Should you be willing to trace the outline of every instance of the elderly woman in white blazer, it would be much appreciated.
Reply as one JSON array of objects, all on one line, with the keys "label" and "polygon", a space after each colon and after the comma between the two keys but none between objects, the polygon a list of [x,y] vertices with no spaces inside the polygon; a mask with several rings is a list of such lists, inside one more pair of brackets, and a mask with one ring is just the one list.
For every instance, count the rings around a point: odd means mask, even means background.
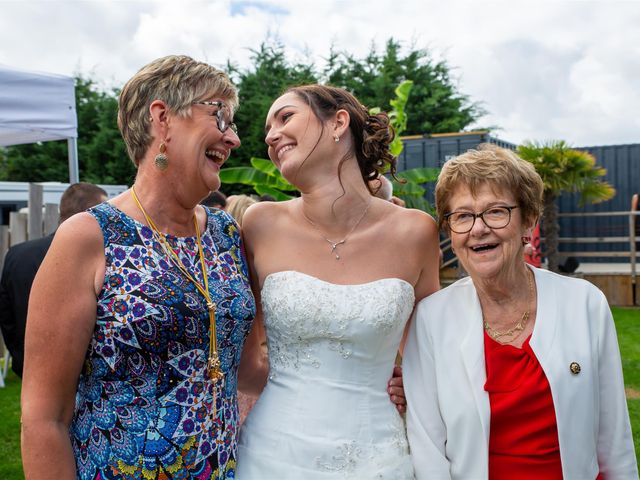
[{"label": "elderly woman in white blazer", "polygon": [[453,248],[469,276],[421,301],[416,309],[404,354],[404,380],[408,406],[407,420],[409,441],[417,479],[484,479],[529,478],[590,480],[597,479],[638,479],[638,473],[626,402],[619,350],[612,317],[605,296],[590,283],[527,266],[523,260],[523,246],[540,213],[543,185],[533,167],[510,151],[486,145],[448,161],[441,171],[436,189],[436,203],[440,225],[451,237]]}]

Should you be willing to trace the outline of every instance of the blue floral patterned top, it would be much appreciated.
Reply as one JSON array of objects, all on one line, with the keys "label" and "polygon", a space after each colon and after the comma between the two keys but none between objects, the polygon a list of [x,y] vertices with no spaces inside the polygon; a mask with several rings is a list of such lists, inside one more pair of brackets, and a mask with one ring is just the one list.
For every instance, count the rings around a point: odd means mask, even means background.
[{"label": "blue floral patterned top", "polygon": [[[255,313],[255,302],[249,286],[247,265],[236,224],[226,212],[207,209],[207,227],[201,238],[203,245],[211,298],[217,305],[216,319],[218,348],[225,381],[214,386],[208,378],[206,369],[209,349],[209,318],[205,300],[193,284],[171,263],[150,229],[106,202],[89,210],[99,223],[104,236],[106,271],[103,287],[98,298],[97,321],[80,378],[70,433],[79,479],[226,479],[235,477],[237,422],[237,372],[241,350]],[[196,237],[167,236],[167,240],[189,271],[202,283],[203,279]]]}]

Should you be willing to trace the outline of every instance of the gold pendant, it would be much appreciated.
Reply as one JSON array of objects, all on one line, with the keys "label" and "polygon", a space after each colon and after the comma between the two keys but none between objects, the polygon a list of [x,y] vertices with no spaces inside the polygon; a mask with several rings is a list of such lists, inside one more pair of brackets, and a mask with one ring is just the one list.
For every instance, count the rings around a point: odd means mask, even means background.
[{"label": "gold pendant", "polygon": [[208,376],[212,381],[217,382],[221,380],[224,376],[223,372],[222,372],[219,358],[215,355],[210,357],[208,361]]},{"label": "gold pendant", "polygon": [[211,358],[208,363],[209,368],[208,373],[211,380],[212,397],[212,401],[210,413],[212,422],[215,422],[217,415],[217,404],[218,394],[224,389],[224,375],[219,367],[220,363],[217,358]]}]

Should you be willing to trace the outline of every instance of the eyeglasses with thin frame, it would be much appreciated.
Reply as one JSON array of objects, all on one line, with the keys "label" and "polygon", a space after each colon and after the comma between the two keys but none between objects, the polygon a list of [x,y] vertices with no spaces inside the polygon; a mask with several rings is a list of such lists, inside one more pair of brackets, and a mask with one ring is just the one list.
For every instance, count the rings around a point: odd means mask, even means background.
[{"label": "eyeglasses with thin frame", "polygon": [[451,231],[461,234],[471,231],[477,218],[481,218],[485,225],[492,229],[500,229],[504,228],[510,223],[512,210],[518,208],[518,206],[492,206],[479,213],[460,211],[452,212],[445,215],[445,219]]},{"label": "eyeglasses with thin frame", "polygon": [[235,133],[238,133],[237,127],[234,122],[230,120],[228,112],[230,111],[227,106],[223,102],[219,101],[196,101],[192,103],[195,105],[203,105],[212,107],[216,107],[210,115],[215,116],[218,129],[223,133],[229,128]]}]

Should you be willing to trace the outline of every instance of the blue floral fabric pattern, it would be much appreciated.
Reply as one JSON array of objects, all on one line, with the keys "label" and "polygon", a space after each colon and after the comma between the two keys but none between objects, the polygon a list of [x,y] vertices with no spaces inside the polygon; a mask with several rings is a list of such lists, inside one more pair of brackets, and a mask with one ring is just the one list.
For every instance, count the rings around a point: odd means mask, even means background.
[{"label": "blue floral fabric pattern", "polygon": [[[209,316],[204,297],[169,259],[150,229],[108,203],[103,203],[90,210],[100,225],[104,238],[106,269],[103,287],[98,298],[97,321],[80,378],[70,433],[79,479],[235,479],[238,419],[236,391],[240,353],[255,313],[255,302],[249,287],[248,270],[236,224],[226,212],[207,209],[207,227],[201,238],[212,301],[217,304],[216,319],[218,349],[225,380],[214,385],[206,375],[209,346]],[[167,240],[184,265],[202,285],[203,279],[196,237],[177,237],[168,235]]]}]

